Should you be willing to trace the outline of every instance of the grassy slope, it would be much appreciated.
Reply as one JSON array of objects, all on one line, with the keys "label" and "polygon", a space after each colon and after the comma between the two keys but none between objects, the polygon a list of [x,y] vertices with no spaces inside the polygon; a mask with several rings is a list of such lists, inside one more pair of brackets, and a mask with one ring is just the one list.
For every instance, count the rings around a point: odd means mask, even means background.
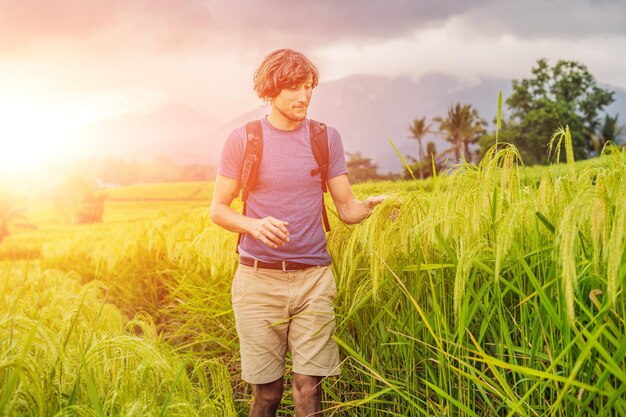
[{"label": "grassy slope", "polygon": [[[576,306],[581,334],[568,331],[568,306],[561,294],[558,246],[531,209],[510,199],[512,195],[544,192],[545,214],[552,227],[561,221],[576,192],[590,188],[595,177],[580,176],[578,189],[567,186],[568,167],[562,165],[549,168],[521,168],[517,182],[511,184],[500,170],[491,179],[470,172],[423,183],[374,183],[355,186],[358,196],[384,192],[401,197],[399,222],[390,223],[386,216],[398,203],[388,203],[368,222],[351,228],[336,223],[329,244],[340,284],[339,337],[349,360],[337,385],[326,392],[330,403],[344,408],[343,415],[381,415],[390,410],[406,416],[408,406],[414,414],[445,415],[453,410],[462,414],[501,413],[517,407],[522,416],[542,411],[548,395],[555,415],[576,415],[575,409],[590,412],[608,406],[624,411],[615,383],[623,378],[625,368],[606,365],[609,357],[623,362],[624,350],[618,343],[623,339],[604,304],[607,298],[588,291],[605,288],[607,283],[590,269],[578,247],[574,264],[588,272],[582,279],[587,296],[594,294],[602,309],[596,313],[580,300]],[[204,200],[181,201],[178,197],[191,195],[197,184],[179,184],[180,190],[158,185],[118,191],[127,201],[113,203],[103,225],[49,228],[12,235],[0,249],[0,259],[11,259],[11,247],[37,242],[44,266],[74,273],[83,283],[97,279],[107,284],[111,299],[129,316],[140,310],[151,313],[157,328],[172,345],[203,357],[219,356],[229,361],[236,349],[228,302],[228,285],[235,265],[234,238],[208,222]],[[503,205],[495,207],[498,221],[492,232],[481,218],[495,215],[492,208],[475,197],[496,195]],[[601,160],[576,163],[576,171],[581,173],[607,165]],[[525,228],[542,245],[553,245],[539,251],[526,244]],[[509,236],[519,242],[498,255],[496,242],[510,242]],[[599,377],[604,387],[585,396],[585,388]],[[543,287],[527,280],[528,272],[541,273]],[[569,375],[576,366],[574,380],[567,382],[551,376],[558,368],[558,375]],[[497,292],[493,272],[498,257],[501,271]],[[492,234],[493,246],[473,247]],[[236,358],[228,364],[236,381],[237,363]],[[610,355],[593,368],[602,349]],[[170,190],[177,201],[166,201],[163,190]],[[427,227],[437,222],[444,227],[424,233]],[[160,201],[145,202],[150,195],[162,195]],[[144,281],[139,285],[128,286],[139,277]],[[586,349],[585,341],[591,337],[595,341]],[[467,204],[481,208],[466,211]],[[545,173],[550,180],[540,185]],[[532,348],[522,343],[533,339]],[[459,241],[459,233],[469,234]]]}]

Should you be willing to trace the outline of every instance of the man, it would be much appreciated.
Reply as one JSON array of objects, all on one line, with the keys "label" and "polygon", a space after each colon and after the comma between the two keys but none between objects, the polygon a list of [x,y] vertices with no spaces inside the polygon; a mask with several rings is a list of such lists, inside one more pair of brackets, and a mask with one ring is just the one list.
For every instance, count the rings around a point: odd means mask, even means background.
[{"label": "man", "polygon": [[[303,54],[289,49],[281,49],[268,54],[255,73],[254,86],[257,95],[271,104],[270,114],[261,120],[263,151],[255,188],[248,193],[245,216],[229,207],[240,190],[247,135],[245,125],[235,129],[228,137],[222,151],[211,207],[211,221],[226,229],[243,235],[239,246],[240,264],[233,280],[232,301],[240,343],[242,378],[255,386],[250,417],[275,416],[282,397],[286,353],[291,351],[293,378],[292,392],[297,416],[321,416],[321,377],[339,374],[338,347],[331,337],[334,329],[334,299],[337,291],[330,265],[332,260],[326,249],[326,238],[322,223],[322,191],[320,175],[312,175],[311,170],[318,167],[311,148],[310,135],[311,121],[306,117],[313,90],[318,85],[318,70]],[[328,188],[341,221],[348,224],[360,223],[385,196],[371,197],[359,202],[354,196],[347,178],[347,168],[340,136],[334,128],[327,127],[329,155],[327,171]]]}]

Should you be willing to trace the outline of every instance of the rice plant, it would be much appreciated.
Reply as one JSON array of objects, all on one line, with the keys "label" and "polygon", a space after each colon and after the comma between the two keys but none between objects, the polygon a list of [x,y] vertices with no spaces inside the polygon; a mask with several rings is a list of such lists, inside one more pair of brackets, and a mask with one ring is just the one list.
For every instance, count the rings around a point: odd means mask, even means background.
[{"label": "rice plant", "polygon": [[[330,236],[340,288],[339,302],[340,326],[337,337],[347,354],[342,377],[327,393],[335,402],[335,414],[367,416],[394,415],[411,416],[434,415],[552,415],[557,416],[626,415],[626,360],[624,279],[626,275],[624,213],[626,206],[626,154],[616,148],[606,148],[602,165],[577,169],[570,159],[565,173],[556,176],[546,169],[540,183],[522,181],[523,173],[516,150],[500,143],[498,151],[495,147],[479,167],[461,166],[449,174],[437,177],[432,193],[401,194],[377,211],[369,222]],[[391,210],[400,210],[395,223],[387,219]]]},{"label": "rice plant", "polygon": [[105,416],[235,416],[228,373],[224,365],[217,360],[193,361],[178,354],[158,336],[150,316],[140,315],[131,320],[126,319],[117,308],[107,302],[101,285],[96,282],[81,286],[75,277],[51,270],[43,270],[35,265],[23,265],[0,269],[0,415],[15,416],[63,416],[68,415]]},{"label": "rice plant", "polygon": [[[365,223],[347,227],[331,214],[333,229],[327,241],[338,285],[336,338],[344,357],[341,376],[324,382],[326,414],[340,416],[585,416],[626,415],[626,355],[624,282],[626,278],[626,152],[610,145],[597,160],[574,162],[567,150],[568,132],[564,129],[554,136],[553,151],[565,145],[566,163],[544,168],[524,167],[516,149],[500,140],[478,166],[462,165],[426,181],[368,183],[354,187],[359,197],[380,193],[392,194]],[[197,208],[191,202],[186,211],[138,221],[70,228],[33,240],[33,253],[18,248],[30,239],[7,238],[0,287],[1,337],[0,406],[8,415],[158,415],[211,415],[213,408],[227,415],[235,410],[245,414],[251,392],[238,378],[238,348],[230,303],[230,283],[236,267],[235,236],[210,223],[207,207]],[[292,403],[285,401],[281,416],[292,412]],[[15,264],[21,256],[38,260]]]}]

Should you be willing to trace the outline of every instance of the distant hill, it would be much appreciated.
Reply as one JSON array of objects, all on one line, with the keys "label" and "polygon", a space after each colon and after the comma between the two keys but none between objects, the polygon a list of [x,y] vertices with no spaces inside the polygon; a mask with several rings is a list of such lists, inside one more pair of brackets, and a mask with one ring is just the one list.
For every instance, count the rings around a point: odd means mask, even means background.
[{"label": "distant hill", "polygon": [[[506,95],[510,87],[510,81],[486,79],[474,86],[463,86],[457,78],[442,74],[429,74],[415,81],[408,77],[389,78],[362,76],[357,76],[320,86],[311,108],[311,114],[338,128],[347,151],[358,151],[374,159],[382,172],[401,170],[402,164],[389,143],[389,137],[403,154],[417,156],[417,143],[409,138],[409,126],[414,118],[425,116],[429,119],[444,114],[447,107],[457,101],[471,103],[485,119],[490,120],[496,115],[498,90],[502,89]],[[425,144],[432,139],[440,152],[448,146],[440,137],[431,136],[425,138]]]},{"label": "distant hill", "polygon": [[[357,75],[342,79],[321,84],[315,91],[309,111],[309,117],[323,121],[338,129],[342,137],[345,150],[349,152],[360,152],[364,155],[372,158],[378,163],[381,172],[402,170],[402,163],[389,143],[389,137],[404,154],[417,155],[416,142],[407,138],[409,132],[408,127],[414,118],[425,116],[429,118],[444,114],[447,106],[457,101],[472,103],[489,122],[496,114],[498,90],[502,89],[505,94],[510,90],[510,81],[504,80],[485,79],[475,86],[465,86],[456,78],[442,74],[431,74],[414,81],[409,77],[388,78],[379,76]],[[269,109],[259,108],[243,115],[217,128],[211,135],[211,139],[220,145],[232,129],[248,120],[261,117],[267,113]],[[426,141],[433,140],[442,151],[446,145],[440,138],[431,135]]]},{"label": "distant hill", "polygon": [[[339,80],[322,83],[315,91],[308,115],[335,127],[341,133],[346,151],[359,152],[374,159],[382,172],[402,170],[402,164],[387,141],[390,137],[404,155],[417,155],[416,141],[408,139],[408,126],[414,118],[425,116],[429,118],[445,114],[446,107],[458,101],[472,104],[490,124],[495,119],[498,91],[502,89],[505,99],[511,92],[511,81],[504,79],[483,78],[473,85],[463,84],[458,78],[434,72],[415,80],[407,76],[393,78],[365,75],[355,75]],[[249,120],[262,117],[269,109],[260,107],[235,117],[227,122],[220,121],[180,104],[170,104],[151,113],[126,115],[90,126],[82,132],[89,147],[84,151],[90,155],[142,159],[166,155],[179,162],[217,164],[220,150],[226,137],[231,130]],[[621,122],[626,123],[626,91],[609,86],[616,92],[616,102],[606,109],[611,114],[619,113]],[[448,146],[442,139],[432,136],[425,139],[435,141],[439,151]]]},{"label": "distant hill", "polygon": [[90,156],[145,160],[160,156],[167,156],[176,161],[183,163],[206,162],[206,156],[199,156],[197,151],[204,148],[208,132],[212,131],[217,123],[212,117],[197,111],[183,104],[177,103],[169,103],[150,112],[140,113],[130,113],[104,120],[86,127],[79,132],[82,146],[81,153]]}]

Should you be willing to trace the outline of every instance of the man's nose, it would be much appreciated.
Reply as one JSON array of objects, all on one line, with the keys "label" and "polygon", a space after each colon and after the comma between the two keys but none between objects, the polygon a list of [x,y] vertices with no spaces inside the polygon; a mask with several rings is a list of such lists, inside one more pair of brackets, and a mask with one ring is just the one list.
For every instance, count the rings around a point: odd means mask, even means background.
[{"label": "man's nose", "polygon": [[303,88],[298,89],[297,99],[301,102],[307,102],[308,100],[307,90],[305,87],[301,87]]}]

